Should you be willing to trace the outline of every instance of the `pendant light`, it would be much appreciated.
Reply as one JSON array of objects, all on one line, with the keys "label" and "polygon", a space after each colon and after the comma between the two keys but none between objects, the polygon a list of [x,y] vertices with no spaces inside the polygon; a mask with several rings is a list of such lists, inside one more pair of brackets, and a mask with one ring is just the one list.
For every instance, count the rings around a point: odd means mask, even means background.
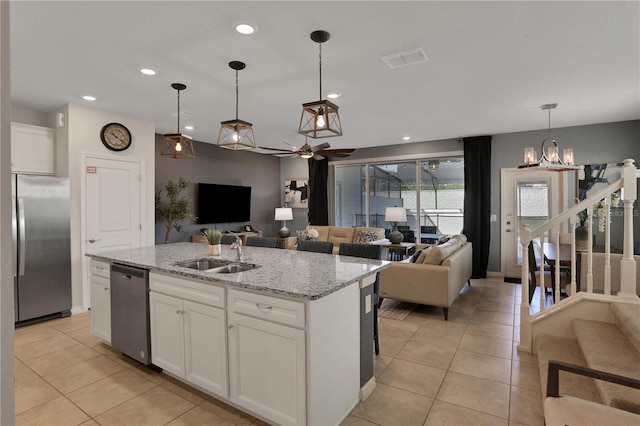
[{"label": "pendant light", "polygon": [[[524,164],[518,168],[536,167],[540,167],[551,170],[563,171],[579,169],[581,166],[575,166],[574,159],[574,153],[573,148],[567,148],[563,150],[563,156],[561,160],[558,145],[555,139],[551,137],[551,123],[550,118],[551,114],[551,110],[557,107],[557,103],[542,105],[541,109],[548,112],[548,136],[542,141],[540,149],[541,151],[539,158],[533,146],[524,148]],[[545,145],[553,144],[549,146]]]},{"label": "pendant light", "polygon": [[338,106],[328,100],[322,100],[322,44],[330,39],[330,35],[327,31],[320,30],[310,33],[311,40],[318,43],[319,49],[319,97],[321,100],[302,104],[302,113],[298,132],[306,136],[316,139],[329,137],[342,136],[342,130],[340,118],[338,112]]},{"label": "pendant light", "polygon": [[165,134],[161,149],[161,156],[164,156],[178,159],[195,158],[195,153],[193,147],[191,136],[180,133],[180,91],[186,89],[186,85],[179,83],[172,83],[171,87],[177,91],[177,133],[173,134]]},{"label": "pendant light", "polygon": [[243,62],[237,61],[232,61],[228,64],[230,68],[234,69],[236,78],[235,82],[236,94],[236,119],[221,122],[221,126],[217,142],[217,146],[232,150],[248,150],[256,147],[254,135],[251,123],[238,119],[238,71],[243,69],[247,66]]}]

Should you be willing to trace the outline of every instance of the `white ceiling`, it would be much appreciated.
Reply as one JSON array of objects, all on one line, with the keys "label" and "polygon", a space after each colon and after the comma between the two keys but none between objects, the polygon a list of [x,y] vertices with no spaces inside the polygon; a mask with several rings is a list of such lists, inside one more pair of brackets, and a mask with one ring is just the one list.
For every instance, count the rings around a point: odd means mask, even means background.
[{"label": "white ceiling", "polygon": [[[309,39],[310,32],[320,29],[331,32],[331,39],[323,45],[323,90],[343,93],[334,103],[339,104],[344,136],[324,140],[334,148],[356,148],[407,143],[401,137],[407,135],[414,142],[547,128],[547,114],[539,108],[546,103],[560,103],[551,116],[552,128],[636,119],[640,118],[640,2],[549,2],[311,1],[259,2],[117,1],[11,1],[11,88],[13,105],[45,112],[70,102],[153,120],[158,133],[176,133],[177,96],[170,84],[177,81],[188,86],[181,96],[181,109],[195,115],[181,118],[181,124],[194,124],[195,130],[187,132],[197,140],[215,143],[221,121],[235,118],[234,72],[227,65],[230,60],[244,61],[248,67],[240,73],[240,119],[252,122],[258,145],[287,149],[282,140],[300,147],[305,139],[297,133],[302,103],[318,100],[318,45]],[[422,47],[429,61],[395,69],[388,68],[380,57]],[[231,24],[245,19],[260,26],[253,36],[238,35]],[[156,68],[159,74],[148,78],[137,72],[141,66]],[[91,103],[81,100],[83,94],[92,94],[99,99]]]}]

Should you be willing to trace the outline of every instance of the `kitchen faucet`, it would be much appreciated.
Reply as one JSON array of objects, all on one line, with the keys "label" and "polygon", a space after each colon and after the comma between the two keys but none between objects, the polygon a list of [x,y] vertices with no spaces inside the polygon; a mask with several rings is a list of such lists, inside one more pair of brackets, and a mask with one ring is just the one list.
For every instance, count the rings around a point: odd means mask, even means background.
[{"label": "kitchen faucet", "polygon": [[236,241],[230,245],[230,248],[237,251],[237,255],[236,260],[238,262],[242,262],[243,260],[242,247],[242,242],[241,238],[237,235]]}]

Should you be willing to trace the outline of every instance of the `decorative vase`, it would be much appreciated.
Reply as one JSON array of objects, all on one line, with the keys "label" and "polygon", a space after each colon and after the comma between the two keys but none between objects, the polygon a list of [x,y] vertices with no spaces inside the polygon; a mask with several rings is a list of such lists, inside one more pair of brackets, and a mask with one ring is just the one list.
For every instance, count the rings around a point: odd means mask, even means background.
[{"label": "decorative vase", "polygon": [[582,224],[575,229],[575,240],[576,250],[583,251],[588,249],[588,228]]},{"label": "decorative vase", "polygon": [[221,251],[221,244],[217,244],[215,245],[208,245],[208,255],[213,256],[220,255]]}]

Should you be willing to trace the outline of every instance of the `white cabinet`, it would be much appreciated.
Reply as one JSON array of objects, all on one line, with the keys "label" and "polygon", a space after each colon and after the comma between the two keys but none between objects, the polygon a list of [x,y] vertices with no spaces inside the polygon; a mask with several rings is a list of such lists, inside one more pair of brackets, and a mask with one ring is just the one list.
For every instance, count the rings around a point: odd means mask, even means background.
[{"label": "white cabinet", "polygon": [[224,310],[224,289],[210,284],[205,284],[157,274],[150,274],[150,316],[152,363],[175,376],[214,394],[228,398],[226,323],[226,314]]},{"label": "white cabinet", "polygon": [[306,424],[306,393],[305,330],[284,324],[291,324],[304,327],[304,303],[291,301],[230,289],[229,294],[229,358],[230,400],[235,403],[277,424]]},{"label": "white cabinet", "polygon": [[100,338],[106,343],[110,344],[111,340],[111,313],[110,290],[110,265],[109,263],[92,260],[90,262],[90,291],[91,313],[91,334]]},{"label": "white cabinet", "polygon": [[18,123],[12,123],[11,130],[12,172],[16,173],[37,174],[49,174],[53,175],[55,172],[54,163],[55,129]]}]

